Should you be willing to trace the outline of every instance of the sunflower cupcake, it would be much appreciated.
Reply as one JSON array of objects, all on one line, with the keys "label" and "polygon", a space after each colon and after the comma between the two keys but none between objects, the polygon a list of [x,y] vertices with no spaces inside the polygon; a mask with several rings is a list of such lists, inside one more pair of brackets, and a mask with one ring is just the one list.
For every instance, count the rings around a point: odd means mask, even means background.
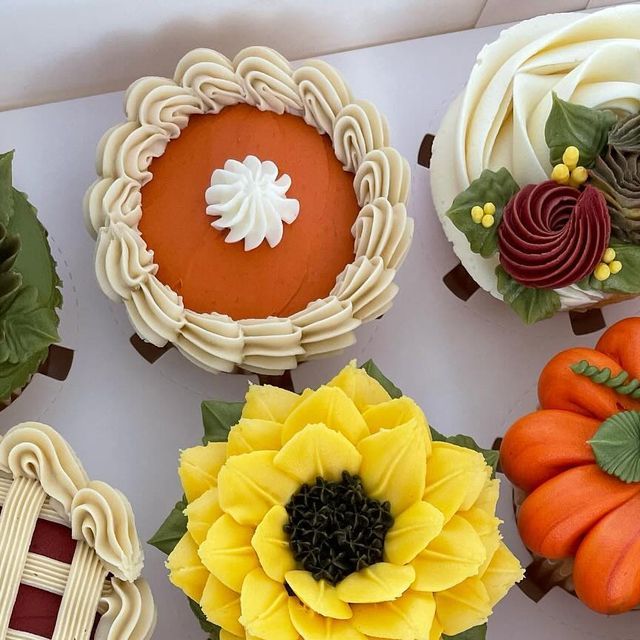
[{"label": "sunflower cupcake", "polygon": [[35,208],[28,202],[27,195],[12,187],[12,168],[13,152],[0,154],[0,404],[6,405],[23,390],[48,356],[50,346],[59,340],[58,331],[59,319],[57,311],[62,303],[61,284],[47,238],[47,233],[37,217]]},{"label": "sunflower cupcake", "polygon": [[169,554],[167,564],[171,582],[186,594],[206,630],[225,640],[250,639],[312,640],[319,638],[366,640],[375,638],[439,640],[485,624],[494,606],[522,576],[521,565],[502,542],[495,510],[500,485],[487,461],[495,462],[496,452],[482,452],[452,443],[476,444],[460,435],[449,442],[430,428],[421,409],[380,374],[371,362],[362,370],[351,363],[326,385],[297,394],[270,386],[251,386],[243,403],[204,403],[205,444],[181,452],[179,472],[185,496],[151,542]]}]

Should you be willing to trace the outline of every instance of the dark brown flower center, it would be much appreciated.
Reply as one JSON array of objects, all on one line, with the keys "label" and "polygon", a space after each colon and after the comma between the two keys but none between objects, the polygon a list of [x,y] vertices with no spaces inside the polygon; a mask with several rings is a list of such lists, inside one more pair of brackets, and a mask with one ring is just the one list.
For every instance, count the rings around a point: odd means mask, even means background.
[{"label": "dark brown flower center", "polygon": [[359,477],[343,472],[341,481],[329,482],[319,476],[313,484],[303,484],[286,506],[290,521],[283,528],[288,535],[290,547],[297,562],[317,580],[325,580],[334,585],[352,573],[382,561],[385,536],[393,524],[389,503],[367,497]]}]

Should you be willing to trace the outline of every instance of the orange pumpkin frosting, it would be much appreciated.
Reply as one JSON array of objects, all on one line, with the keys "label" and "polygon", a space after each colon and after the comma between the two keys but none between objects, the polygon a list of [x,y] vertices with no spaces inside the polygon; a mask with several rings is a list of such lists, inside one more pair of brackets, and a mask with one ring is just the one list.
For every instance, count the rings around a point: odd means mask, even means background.
[{"label": "orange pumpkin frosting", "polygon": [[[169,143],[163,155],[153,160],[150,170],[154,178],[142,188],[142,216],[140,230],[159,267],[158,278],[183,297],[185,306],[195,311],[225,313],[235,319],[286,316],[304,309],[309,302],[326,296],[334,286],[336,277],[354,258],[354,239],[350,231],[359,209],[353,187],[353,175],[344,171],[334,152],[329,138],[319,134],[299,117],[260,111],[248,104],[224,108],[218,115],[194,115],[179,137]],[[223,167],[227,159],[243,160],[250,154],[276,163],[280,174],[288,174],[293,182],[286,196],[300,202],[300,214],[295,222],[285,227],[282,241],[273,249],[265,243],[251,251],[245,251],[242,242],[224,243],[227,232],[211,228],[212,217],[206,214],[205,191],[210,184],[212,172]]]},{"label": "orange pumpkin frosting", "polygon": [[[542,372],[539,381],[540,409],[518,420],[508,431],[501,447],[502,468],[511,481],[528,494],[519,513],[518,526],[524,542],[534,553],[551,559],[574,557],[573,577],[577,596],[595,611],[610,614],[628,611],[640,603],[640,482],[624,482],[603,470],[590,442],[605,421],[624,412],[640,412],[640,401],[614,382],[616,377],[624,378],[623,371],[627,372],[626,382],[640,377],[640,318],[631,318],[615,324],[602,336],[595,349],[575,348],[564,351],[552,358]],[[572,369],[579,362],[587,362],[599,371],[605,370],[604,378]]]}]

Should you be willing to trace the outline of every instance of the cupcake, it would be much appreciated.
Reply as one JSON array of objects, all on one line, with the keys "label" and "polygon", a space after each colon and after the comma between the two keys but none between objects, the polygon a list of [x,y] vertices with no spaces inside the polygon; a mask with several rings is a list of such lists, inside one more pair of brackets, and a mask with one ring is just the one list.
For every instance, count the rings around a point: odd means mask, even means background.
[{"label": "cupcake", "polygon": [[640,318],[629,318],[614,325],[603,334],[595,348],[572,348],[555,355],[541,373],[538,385],[540,408],[515,422],[508,431],[501,446],[502,470],[522,494],[519,500],[518,527],[524,543],[543,564],[549,580],[546,589],[558,584],[573,592],[592,610],[606,614],[624,613],[640,605],[640,593],[637,570],[640,547],[638,532],[640,517],[640,342]]},{"label": "cupcake", "polygon": [[122,494],[104,483],[90,480],[69,446],[56,431],[47,425],[31,422],[12,427],[0,441],[0,627],[4,638],[54,638],[58,640],[150,640],[155,626],[156,612],[149,585],[140,577],[143,557],[130,504]]},{"label": "cupcake", "polygon": [[47,238],[47,232],[38,220],[35,209],[29,202],[26,195],[12,186],[12,169],[13,151],[0,155],[0,405],[6,405],[22,391],[47,358],[50,346],[59,340],[58,331],[59,319],[57,311],[62,303],[61,284]]},{"label": "cupcake", "polygon": [[204,402],[205,437],[202,445],[182,451],[178,470],[185,496],[150,542],[168,554],[169,580],[187,596],[205,631],[224,640],[246,639],[313,640],[320,637],[365,640],[370,638],[439,640],[444,637],[480,637],[494,606],[523,575],[518,561],[502,542],[495,511],[500,482],[492,476],[498,452],[480,450],[472,439],[459,436],[447,439],[430,428],[419,405],[404,395],[370,363],[359,369],[352,363],[322,387],[298,394],[271,386],[251,385],[243,403]]},{"label": "cupcake", "polygon": [[528,20],[502,32],[499,39],[481,50],[466,87],[449,109],[434,142],[431,166],[431,183],[435,206],[446,235],[465,269],[480,287],[507,303],[528,324],[562,311],[584,311],[640,294],[640,250],[638,228],[640,217],[640,78],[633,63],[640,53],[640,6],[621,6],[586,15],[554,14]]},{"label": "cupcake", "polygon": [[408,250],[414,226],[405,209],[411,177],[408,162],[390,145],[387,122],[372,103],[354,98],[338,72],[322,61],[307,61],[294,70],[280,54],[265,47],[251,47],[238,52],[233,61],[210,49],[191,50],[178,64],[173,79],[146,76],[133,84],[125,95],[126,122],[106,132],[98,148],[98,180],[89,190],[84,204],[89,231],[97,238],[96,269],[100,286],[110,298],[124,302],[137,335],[157,347],[173,345],[191,361],[210,371],[277,374],[296,367],[299,362],[340,351],[354,342],[354,332],[361,323],[381,316],[389,309],[398,289],[393,279]]}]

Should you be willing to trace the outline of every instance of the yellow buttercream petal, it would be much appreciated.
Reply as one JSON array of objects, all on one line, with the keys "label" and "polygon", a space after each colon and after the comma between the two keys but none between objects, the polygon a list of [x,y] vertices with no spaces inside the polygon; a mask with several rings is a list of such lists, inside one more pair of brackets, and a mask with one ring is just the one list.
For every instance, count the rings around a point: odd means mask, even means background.
[{"label": "yellow buttercream petal", "polygon": [[385,562],[381,562],[349,575],[338,584],[336,588],[337,596],[342,600],[349,603],[377,603],[391,601],[397,599],[409,588],[415,577],[415,570],[410,566],[400,566]]},{"label": "yellow buttercream petal", "polygon": [[222,640],[246,640],[246,635],[245,637],[244,633],[240,636],[238,636],[227,631],[223,629],[220,630],[219,639]]},{"label": "yellow buttercream petal", "polygon": [[190,598],[196,602],[200,601],[209,573],[202,563],[198,553],[198,547],[189,533],[185,533],[167,559],[166,566],[169,571],[169,579],[172,584],[180,589]]},{"label": "yellow buttercream petal", "polygon": [[289,598],[289,610],[290,618],[296,630],[304,640],[366,640],[365,636],[354,628],[350,621],[327,618],[316,613],[311,609],[304,606],[295,598]]},{"label": "yellow buttercream petal", "polygon": [[390,395],[386,391],[379,382],[367,374],[365,370],[360,368],[355,365],[355,361],[352,361],[336,376],[326,385],[332,387],[338,387],[343,390],[348,397],[352,400],[360,412],[364,411],[368,406],[375,405],[382,403],[391,399]]},{"label": "yellow buttercream petal", "polygon": [[450,589],[435,594],[438,619],[443,628],[443,633],[450,636],[454,636],[471,628],[485,623],[493,611],[487,591],[479,578],[472,577]]},{"label": "yellow buttercream petal", "polygon": [[499,526],[502,522],[501,520],[481,509],[477,507],[473,507],[472,509],[458,514],[472,525],[480,537],[485,548],[486,555],[484,563],[479,569],[479,575],[483,573],[500,545],[501,537],[499,530]]},{"label": "yellow buttercream petal", "polygon": [[244,629],[239,621],[241,613],[240,602],[240,595],[227,587],[214,576],[210,574],[200,601],[200,605],[204,614],[209,621],[234,634],[244,636]]},{"label": "yellow buttercream petal", "polygon": [[245,398],[245,403],[242,412],[242,418],[267,420],[276,422],[283,423],[294,408],[300,401],[299,395],[281,388],[269,385],[250,385]]},{"label": "yellow buttercream petal", "polygon": [[500,479],[494,478],[486,481],[483,489],[473,506],[477,508],[481,509],[490,515],[495,515],[499,497],[500,483]]},{"label": "yellow buttercream petal", "polygon": [[305,427],[291,438],[274,457],[274,464],[289,475],[297,479],[301,483],[312,483],[318,476],[330,481],[340,480],[343,470],[353,475],[357,474],[362,460],[362,456],[353,444],[342,434],[329,428],[322,424],[312,424]]},{"label": "yellow buttercream petal", "polygon": [[421,591],[437,592],[450,588],[471,576],[477,575],[486,557],[486,552],[482,540],[471,524],[461,516],[453,516],[443,529],[441,534],[431,542],[427,548],[416,557],[412,564],[416,572],[416,578],[412,588]]},{"label": "yellow buttercream petal", "polygon": [[489,597],[490,605],[493,606],[506,595],[510,588],[524,578],[524,571],[519,561],[503,543],[500,543],[498,547],[481,578]]},{"label": "yellow buttercream petal", "polygon": [[251,542],[263,569],[268,577],[279,582],[284,582],[285,574],[295,568],[296,563],[289,546],[288,537],[283,528],[288,521],[288,515],[283,505],[275,505],[267,513],[256,529]]},{"label": "yellow buttercream petal", "polygon": [[219,501],[222,509],[242,525],[257,525],[273,505],[286,503],[299,486],[298,482],[274,465],[275,451],[253,451],[255,452],[230,457],[220,471],[218,479]]},{"label": "yellow buttercream petal", "polygon": [[425,441],[422,427],[413,418],[411,421],[392,430],[383,430],[364,439],[358,445],[358,449],[362,455],[360,474],[364,487],[368,495],[382,501],[390,501],[391,511],[394,516],[405,510],[414,503],[421,500],[425,485],[426,459]]},{"label": "yellow buttercream petal", "polygon": [[240,592],[245,576],[259,566],[258,558],[251,544],[254,529],[238,524],[229,514],[224,514],[210,527],[207,537],[198,550],[200,558],[205,567],[219,579],[225,585],[236,592]]},{"label": "yellow buttercream petal", "polygon": [[226,443],[212,443],[205,446],[198,446],[182,451],[180,455],[180,465],[178,471],[186,498],[189,503],[194,501],[210,488],[217,486],[217,476],[226,458]]},{"label": "yellow buttercream petal", "polygon": [[289,597],[285,588],[282,584],[272,580],[259,568],[247,575],[242,586],[241,597],[241,621],[248,633],[264,639],[293,640],[298,640],[298,634],[291,622],[288,605]]},{"label": "yellow buttercream petal", "polygon": [[286,582],[300,600],[318,614],[337,619],[348,619],[352,617],[351,609],[347,603],[340,599],[337,593],[336,588],[324,580],[316,581],[308,571],[294,570],[286,573]]},{"label": "yellow buttercream petal", "polygon": [[363,414],[364,418],[371,433],[376,433],[382,429],[390,429],[406,423],[413,419],[424,428],[427,454],[431,452],[431,438],[428,423],[424,414],[420,407],[410,398],[404,396],[368,408]]},{"label": "yellow buttercream petal", "polygon": [[361,604],[352,606],[353,614],[352,624],[359,631],[369,636],[397,640],[428,640],[434,618],[436,607],[433,595],[429,593],[420,593],[409,590],[398,599],[392,602],[373,604]]},{"label": "yellow buttercream petal", "polygon": [[424,493],[424,499],[438,508],[444,515],[447,522],[457,511],[469,509],[473,505],[480,495],[490,474],[490,469],[486,464],[483,457],[480,453],[448,443],[434,442],[426,473],[426,487]]},{"label": "yellow buttercream petal", "polygon": [[413,504],[409,508],[397,515],[393,525],[386,535],[384,546],[385,559],[394,564],[403,565],[410,562],[435,538],[441,533],[444,523],[444,516],[437,508],[426,502],[421,501]]},{"label": "yellow buttercream petal", "polygon": [[365,421],[352,400],[338,387],[321,386],[317,391],[303,395],[302,401],[290,414],[283,426],[282,439],[283,444],[287,442],[297,433],[310,424],[322,423],[331,429],[341,433],[351,442],[356,444],[369,434]]},{"label": "yellow buttercream petal", "polygon": [[259,450],[278,450],[281,445],[281,436],[282,426],[280,423],[268,420],[243,418],[229,431],[228,441],[227,456],[232,456]]},{"label": "yellow buttercream petal", "polygon": [[429,640],[441,640],[443,631],[442,625],[440,623],[437,618],[437,613],[433,621],[429,636]]},{"label": "yellow buttercream petal", "polygon": [[185,510],[185,514],[187,517],[187,529],[198,546],[205,540],[208,531],[211,526],[223,513],[218,500],[218,491],[216,487],[208,490],[195,500],[189,504]]}]

